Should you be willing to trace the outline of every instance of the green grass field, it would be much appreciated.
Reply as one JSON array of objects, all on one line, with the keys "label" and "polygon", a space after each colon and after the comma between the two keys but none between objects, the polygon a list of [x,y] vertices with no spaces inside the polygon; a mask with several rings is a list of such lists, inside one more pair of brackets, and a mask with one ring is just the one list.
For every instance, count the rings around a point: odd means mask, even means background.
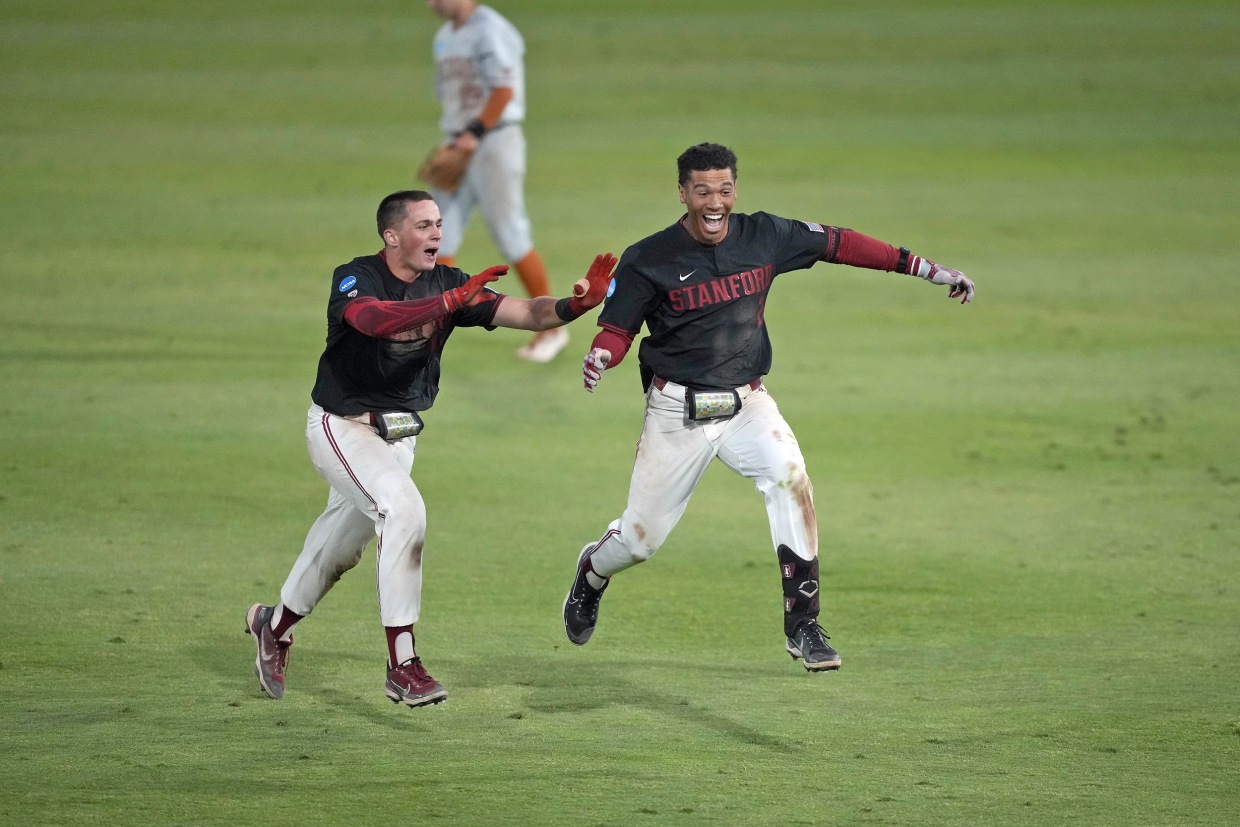
[{"label": "green grass field", "polygon": [[[397,709],[382,694],[384,648],[373,591],[373,551],[299,628],[283,703],[260,695],[241,621],[251,601],[273,601],[327,492],[306,458],[302,431],[333,267],[379,246],[372,215],[381,196],[405,186],[436,133],[428,43],[437,21],[422,3],[7,1],[0,7],[0,648],[0,825],[483,825],[1229,825],[1240,823],[1240,396],[1240,9],[1230,2],[788,3],[561,0],[495,4],[522,28],[528,45],[530,206],[537,242],[562,294],[598,251],[621,249],[678,218],[674,157],[690,143],[727,142],[740,154],[739,208],[853,227],[965,270],[980,289],[968,308],[909,278],[826,265],[779,279],[766,313],[777,352],[768,384],[802,443],[817,491],[827,626],[845,662],[838,674],[811,676],[782,652],[779,578],[759,495],[719,465],[658,557],[613,582],[595,639],[581,650],[564,640],[559,609],[577,551],[622,511],[642,405],[634,359],[585,395],[578,370],[593,320],[577,323],[569,352],[547,367],[513,359],[524,333],[460,331],[447,349],[445,377],[413,470],[430,517],[420,651],[451,697],[431,710]],[[499,261],[479,222],[460,261],[471,272]]]}]

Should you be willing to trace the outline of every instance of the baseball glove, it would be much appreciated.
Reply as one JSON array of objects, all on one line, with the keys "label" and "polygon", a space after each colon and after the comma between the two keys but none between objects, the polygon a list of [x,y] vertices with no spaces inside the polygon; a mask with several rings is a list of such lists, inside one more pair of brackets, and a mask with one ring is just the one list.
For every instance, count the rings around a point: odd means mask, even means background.
[{"label": "baseball glove", "polygon": [[472,157],[472,152],[467,152],[452,145],[441,145],[431,151],[418,169],[417,176],[434,188],[451,193],[456,191]]}]

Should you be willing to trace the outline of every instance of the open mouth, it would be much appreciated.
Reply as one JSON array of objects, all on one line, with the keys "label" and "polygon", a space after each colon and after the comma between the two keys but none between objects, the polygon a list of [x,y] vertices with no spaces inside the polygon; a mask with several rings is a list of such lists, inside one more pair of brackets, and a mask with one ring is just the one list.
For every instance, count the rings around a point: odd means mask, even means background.
[{"label": "open mouth", "polygon": [[703,214],[703,222],[706,228],[710,232],[716,232],[722,229],[723,222],[724,218],[724,214]]}]

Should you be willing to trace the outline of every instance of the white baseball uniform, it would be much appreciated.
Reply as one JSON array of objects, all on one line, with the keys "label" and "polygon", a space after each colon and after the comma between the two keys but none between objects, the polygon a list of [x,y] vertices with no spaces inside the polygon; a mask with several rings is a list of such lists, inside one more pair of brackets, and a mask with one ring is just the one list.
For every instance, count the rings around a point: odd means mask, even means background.
[{"label": "white baseball uniform", "polygon": [[817,529],[812,487],[798,442],[762,383],[772,364],[772,348],[764,317],[767,296],[777,276],[825,261],[907,273],[952,286],[951,297],[972,298],[973,284],[957,271],[949,271],[878,240],[846,229],[759,213],[729,215],[726,235],[715,245],[698,242],[681,221],[629,247],[619,261],[613,291],[599,317],[600,332],[582,369],[589,389],[600,376],[594,353],[607,351],[618,364],[643,324],[650,334],[641,341],[638,359],[647,396],[645,418],[636,453],[626,508],[597,542],[582,549],[576,578],[565,603],[565,627],[571,641],[581,646],[592,636],[600,594],[610,576],[650,558],[667,539],[713,458],[755,483],[765,501],[772,541],[783,577],[785,631],[790,653],[812,671],[836,669],[841,662],[816,623],[820,609]]},{"label": "white baseball uniform", "polygon": [[733,418],[686,423],[686,385],[660,380],[648,390],[646,414],[634,462],[627,505],[621,517],[613,521],[589,558],[595,572],[604,578],[647,559],[660,548],[687,508],[688,502],[713,459],[719,458],[728,468],[752,481],[764,498],[774,548],[785,546],[807,560],[817,556],[817,533],[812,487],[798,442],[773,399],[760,382],[736,388],[742,408]]},{"label": "white baseball uniform", "polygon": [[526,141],[521,124],[525,118],[524,41],[517,29],[490,6],[479,5],[459,29],[449,20],[441,26],[434,37],[435,93],[443,109],[439,127],[447,140],[451,140],[477,118],[495,88],[511,88],[513,93],[498,122],[480,137],[479,144],[461,185],[454,193],[432,190],[443,217],[443,238],[440,245],[440,257],[455,257],[463,244],[465,230],[475,209],[479,210],[497,247],[508,261],[519,262],[534,249],[531,227],[524,200],[524,182],[526,170]]},{"label": "white baseball uniform", "polygon": [[[797,440],[761,381],[771,366],[772,351],[763,316],[767,294],[777,274],[810,266],[821,259],[833,238],[820,226],[759,213],[751,216],[733,213],[727,238],[714,248],[697,243],[679,223],[626,249],[616,271],[616,288],[599,317],[599,326],[631,338],[644,323],[651,334],[642,340],[639,357],[647,398],[646,416],[635,460],[627,507],[589,556],[594,571],[605,578],[650,557],[662,544],[680,517],[711,460],[717,457],[732,470],[752,480],[765,499],[774,548],[784,547],[806,562],[817,558],[817,532],[811,485]],[[732,418],[692,421],[686,416],[686,388],[736,392],[741,408]]]},{"label": "white baseball uniform", "polygon": [[308,615],[343,573],[357,565],[370,538],[377,537],[376,585],[382,624],[387,627],[412,625],[419,619],[426,512],[422,496],[410,476],[418,436],[386,442],[373,426],[372,414],[395,411],[424,412],[431,407],[438,392],[441,351],[455,327],[482,326],[491,329],[499,294],[486,290],[484,301],[393,337],[377,338],[361,334],[343,320],[345,308],[356,297],[371,297],[384,301],[405,301],[435,296],[462,285],[470,278],[458,269],[439,265],[409,284],[393,276],[381,255],[361,256],[335,270],[328,306],[328,343],[321,357],[307,420],[306,441],[313,465],[331,487],[326,508],[309,531],[302,550],[280,592],[283,604],[300,615]]}]

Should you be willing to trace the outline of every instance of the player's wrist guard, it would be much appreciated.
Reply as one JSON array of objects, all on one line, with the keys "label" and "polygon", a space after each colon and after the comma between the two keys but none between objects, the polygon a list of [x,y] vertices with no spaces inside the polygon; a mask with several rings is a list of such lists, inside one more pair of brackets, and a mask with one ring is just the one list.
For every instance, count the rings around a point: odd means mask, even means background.
[{"label": "player's wrist guard", "polygon": [[475,138],[479,139],[488,131],[487,128],[480,119],[476,118],[469,122],[464,131],[473,134]]},{"label": "player's wrist guard", "polygon": [[899,247],[899,257],[896,269],[897,272],[929,280],[934,269],[934,263],[913,254],[908,248]]},{"label": "player's wrist guard", "polygon": [[900,255],[896,271],[921,278],[933,284],[942,285],[946,284],[952,285],[958,281],[952,277],[955,273],[948,268],[944,268],[934,262],[912,254],[906,247],[899,248]]},{"label": "player's wrist guard", "polygon": [[478,303],[480,294],[486,286],[508,272],[508,265],[499,265],[488,268],[480,273],[470,277],[463,285],[449,290],[442,294],[446,309],[450,314],[464,307],[473,305]]},{"label": "player's wrist guard", "polygon": [[586,308],[582,307],[578,297],[566,297],[558,300],[555,305],[555,311],[557,316],[562,320],[566,322],[571,322],[578,318],[585,312]]}]

